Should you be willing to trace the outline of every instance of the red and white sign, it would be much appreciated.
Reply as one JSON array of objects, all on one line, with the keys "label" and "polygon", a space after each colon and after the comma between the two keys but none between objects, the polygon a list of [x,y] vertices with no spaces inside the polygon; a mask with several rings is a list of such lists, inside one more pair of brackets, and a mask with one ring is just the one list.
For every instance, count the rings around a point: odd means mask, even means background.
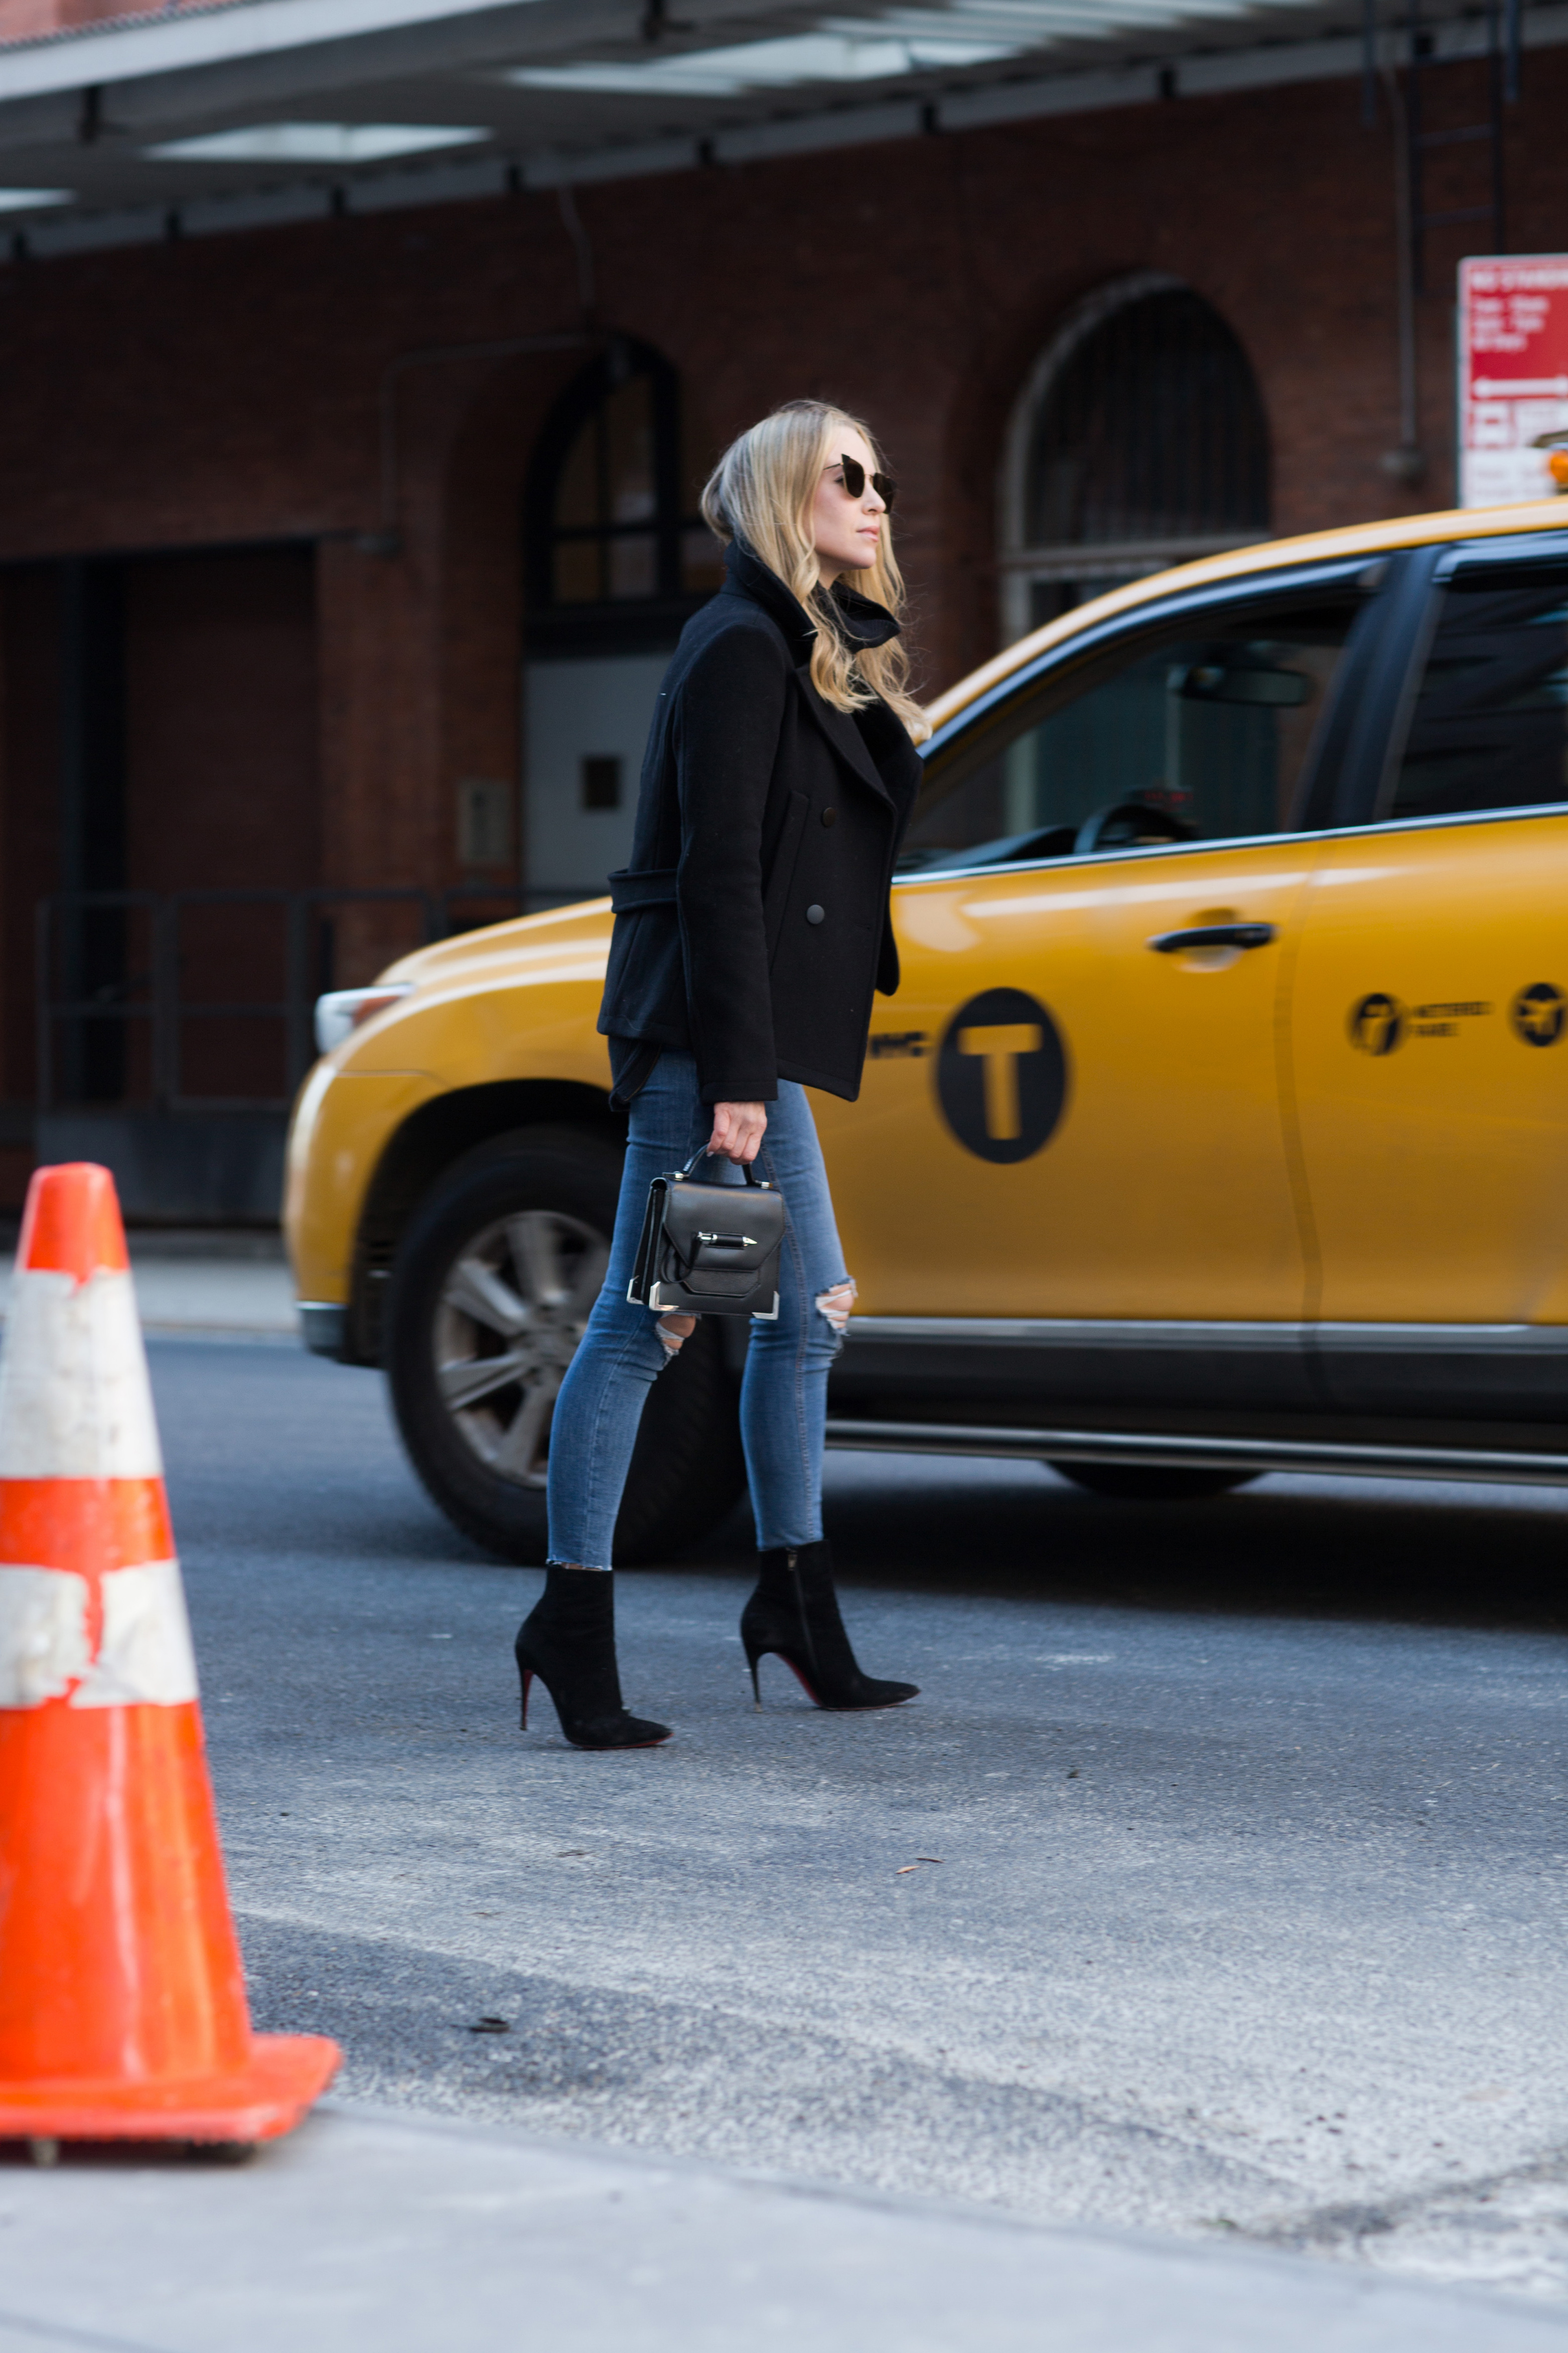
[{"label": "red and white sign", "polygon": [[1531,445],[1543,433],[1568,430],[1568,254],[1468,259],[1460,263],[1458,380],[1461,506],[1489,506],[1552,497],[1557,492],[1545,451]]}]

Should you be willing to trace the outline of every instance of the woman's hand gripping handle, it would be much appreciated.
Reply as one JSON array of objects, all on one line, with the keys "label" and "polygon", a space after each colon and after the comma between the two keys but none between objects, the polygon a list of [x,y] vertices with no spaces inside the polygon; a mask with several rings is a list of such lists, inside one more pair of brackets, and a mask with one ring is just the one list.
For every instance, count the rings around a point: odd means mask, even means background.
[{"label": "woman's hand gripping handle", "polygon": [[766,1106],[760,1102],[734,1103],[721,1102],[714,1105],[714,1124],[708,1149],[710,1155],[725,1157],[737,1165],[748,1165],[756,1158],[767,1124]]}]

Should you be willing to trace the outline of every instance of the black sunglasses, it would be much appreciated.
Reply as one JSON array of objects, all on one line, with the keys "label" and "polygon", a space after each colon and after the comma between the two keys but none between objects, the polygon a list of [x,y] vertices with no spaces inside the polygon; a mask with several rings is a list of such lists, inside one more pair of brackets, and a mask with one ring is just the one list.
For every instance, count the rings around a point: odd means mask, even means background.
[{"label": "black sunglasses", "polygon": [[[867,478],[865,470],[858,460],[842,454],[838,462],[842,469],[844,487],[850,497],[857,500],[862,497],[866,487]],[[889,512],[894,508],[898,487],[896,479],[885,473],[876,472],[870,476],[871,485]]]}]

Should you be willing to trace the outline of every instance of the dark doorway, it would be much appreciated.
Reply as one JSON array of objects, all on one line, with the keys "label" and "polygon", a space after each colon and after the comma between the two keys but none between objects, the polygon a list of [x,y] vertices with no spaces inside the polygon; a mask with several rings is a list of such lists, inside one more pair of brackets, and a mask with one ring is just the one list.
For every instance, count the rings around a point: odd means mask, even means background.
[{"label": "dark doorway", "polygon": [[[310,888],[321,869],[313,553],[293,548],[163,558],[125,566],[126,873],[132,887],[157,893]],[[182,908],[177,944],[180,999],[188,1004],[279,1003],[287,994],[285,922],[277,902],[216,900]],[[280,1099],[290,1092],[284,1024],[276,1018],[217,1015],[186,1018],[179,1040],[179,1093],[184,1098]]]},{"label": "dark doorway", "polygon": [[0,576],[0,737],[5,923],[0,1199],[15,1198],[19,1172],[11,1166],[34,1103],[104,1118],[285,1103],[297,1075],[284,1003],[300,960],[300,910],[284,900],[319,881],[320,843],[314,550],[294,546],[98,557],[12,568]]}]

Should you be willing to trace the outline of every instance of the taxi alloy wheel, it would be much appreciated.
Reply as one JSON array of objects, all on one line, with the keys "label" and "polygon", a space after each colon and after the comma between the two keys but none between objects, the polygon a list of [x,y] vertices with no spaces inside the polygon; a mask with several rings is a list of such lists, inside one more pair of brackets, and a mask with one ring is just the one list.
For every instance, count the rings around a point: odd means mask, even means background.
[{"label": "taxi alloy wheel", "polygon": [[539,1488],[547,1481],[549,1436],[553,1403],[604,1279],[608,1261],[607,1238],[578,1219],[536,1208],[501,1218],[481,1230],[453,1262],[440,1293],[434,1327],[437,1379],[455,1425],[480,1461],[501,1476]]},{"label": "taxi alloy wheel", "polygon": [[[437,1177],[398,1242],[387,1304],[385,1361],[399,1430],[413,1464],[436,1503],[464,1534],[507,1559],[540,1564],[546,1557],[548,1451],[554,1402],[605,1277],[619,1187],[623,1151],[613,1135],[566,1127],[516,1130],[466,1155]],[[706,1535],[730,1510],[743,1487],[736,1382],[727,1368],[716,1320],[707,1318],[652,1386],[615,1533],[616,1563],[667,1559]]]}]

